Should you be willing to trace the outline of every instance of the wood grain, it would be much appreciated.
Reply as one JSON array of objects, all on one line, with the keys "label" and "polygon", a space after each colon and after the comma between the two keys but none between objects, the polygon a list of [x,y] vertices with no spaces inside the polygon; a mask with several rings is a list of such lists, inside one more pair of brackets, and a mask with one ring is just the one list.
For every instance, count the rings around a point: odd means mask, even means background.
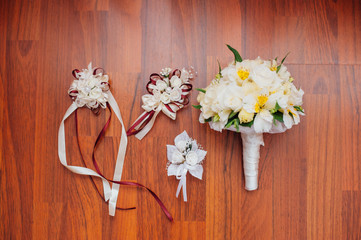
[{"label": "wood grain", "polygon": [[[361,239],[361,121],[360,114],[361,92],[361,2],[357,0],[291,0],[219,1],[189,0],[179,1],[113,0],[45,1],[5,0],[0,2],[0,124],[1,128],[0,147],[0,239]],[[271,58],[291,52],[285,64],[296,79],[295,84],[305,90],[304,105],[306,113],[300,124],[283,134],[264,135],[265,147],[261,148],[259,190],[251,192],[244,191],[244,176],[242,170],[242,143],[239,134],[231,132],[218,133],[198,122],[199,111],[188,106],[179,113],[175,122],[161,114],[150,133],[142,142],[130,136],[124,169],[123,178],[140,182],[154,190],[173,214],[174,224],[168,221],[153,198],[146,191],[127,187],[121,188],[118,203],[120,207],[137,207],[136,211],[117,211],[115,218],[109,216],[107,206],[98,195],[89,178],[72,174],[60,164],[57,154],[57,132],[62,116],[71,102],[66,92],[72,80],[72,68],[84,68],[92,60],[93,65],[103,67],[110,76],[112,92],[118,102],[125,123],[128,127],[141,113],[141,99],[150,74],[168,66],[175,67],[194,66],[198,72],[194,87],[205,87],[217,71],[217,58],[224,67],[233,57],[224,45],[229,44],[239,50],[244,58]],[[208,151],[204,167],[204,181],[188,178],[188,203],[174,197],[178,181],[166,174],[166,146],[184,129]],[[91,166],[91,148],[109,113],[104,111],[97,117],[88,110],[82,108],[79,112],[80,140],[87,164]],[[98,147],[96,155],[105,174],[111,177],[122,127],[113,119],[105,138]],[[76,143],[74,115],[66,121],[67,155],[71,164],[82,165]],[[196,102],[196,91],[191,96],[191,104]],[[101,182],[95,180],[96,186],[101,190]]]}]

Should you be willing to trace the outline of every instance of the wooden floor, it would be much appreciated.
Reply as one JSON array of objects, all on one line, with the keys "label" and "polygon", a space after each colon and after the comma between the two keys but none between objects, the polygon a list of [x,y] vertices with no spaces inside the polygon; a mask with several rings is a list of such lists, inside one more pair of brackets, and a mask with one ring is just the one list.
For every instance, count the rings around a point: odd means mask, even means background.
[{"label": "wooden floor", "polygon": [[[1,128],[0,147],[0,239],[361,239],[361,2],[357,0],[308,0],[196,1],[84,0],[70,1],[13,0],[0,3],[0,124]],[[146,93],[145,85],[150,74],[168,66],[174,67],[195,66],[199,76],[193,83],[195,87],[205,87],[217,72],[217,58],[224,67],[234,58],[226,47],[227,43],[238,49],[243,58],[273,58],[291,52],[285,63],[295,78],[295,85],[305,89],[304,106],[307,115],[303,117],[300,124],[283,134],[265,135],[265,146],[261,150],[259,191],[245,192],[242,168],[242,145],[240,135],[232,132],[219,133],[198,122],[199,110],[189,107],[178,113],[176,122],[163,115],[159,116],[153,129],[142,141],[130,136],[124,171],[123,179],[138,181],[153,189],[160,197],[173,215],[174,223],[169,222],[152,197],[145,190],[122,187],[118,201],[120,207],[138,207],[130,211],[117,211],[115,218],[108,215],[108,207],[97,194],[89,178],[73,174],[61,165],[57,153],[57,133],[60,122],[71,101],[66,93],[73,79],[71,72],[74,68],[85,68],[91,60],[95,66],[103,67],[110,76],[112,89],[127,127],[141,114],[141,96]],[[166,146],[184,129],[209,152],[204,164],[204,181],[188,178],[188,204],[175,197],[178,180],[166,174]],[[83,108],[79,115],[81,142],[89,166],[92,146],[98,133],[106,120],[106,112],[97,117]],[[99,147],[97,154],[106,175],[111,177],[121,132],[120,124],[113,118],[106,138]],[[82,165],[76,144],[74,120],[74,115],[66,122],[67,152],[71,165]],[[196,103],[197,92],[192,92],[191,103]]]}]

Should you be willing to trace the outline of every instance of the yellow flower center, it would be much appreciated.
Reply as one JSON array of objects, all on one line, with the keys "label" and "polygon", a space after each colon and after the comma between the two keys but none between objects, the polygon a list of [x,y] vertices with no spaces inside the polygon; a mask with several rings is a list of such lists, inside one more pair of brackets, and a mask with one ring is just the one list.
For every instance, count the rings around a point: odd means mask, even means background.
[{"label": "yellow flower center", "polygon": [[258,102],[260,106],[264,106],[268,99],[268,97],[264,95],[260,95],[259,97],[258,95]]},{"label": "yellow flower center", "polygon": [[249,71],[242,69],[237,72],[237,73],[240,78],[240,79],[244,80],[248,78],[249,76]]},{"label": "yellow flower center", "polygon": [[277,66],[273,66],[271,67],[270,68],[271,71],[276,71],[277,70]]},{"label": "yellow flower center", "polygon": [[256,113],[260,112],[260,106],[257,102],[255,106],[255,111]]}]

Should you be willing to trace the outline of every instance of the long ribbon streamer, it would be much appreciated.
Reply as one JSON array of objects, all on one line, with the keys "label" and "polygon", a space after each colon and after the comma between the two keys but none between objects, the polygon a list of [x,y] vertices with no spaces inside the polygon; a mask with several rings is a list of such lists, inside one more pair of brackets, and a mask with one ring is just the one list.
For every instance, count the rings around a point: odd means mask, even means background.
[{"label": "long ribbon streamer", "polygon": [[[94,145],[92,156],[93,164],[96,170],[96,171],[100,176],[108,181],[113,183],[113,186],[117,185],[119,190],[119,185],[123,185],[139,187],[144,188],[153,196],[167,217],[170,221],[174,221],[171,215],[165,206],[156,194],[150,189],[141,184],[134,182],[115,180],[111,180],[105,177],[101,171],[97,162],[95,158],[95,150],[102,137],[104,137],[107,128],[108,128],[111,118],[112,113],[110,103],[109,103],[108,107],[110,111],[110,115],[106,123],[97,138]],[[78,138],[77,112],[75,111],[76,124],[77,136],[78,144],[80,152],[83,162],[86,166],[85,160],[83,158]],[[114,213],[116,208],[117,209],[126,210],[135,209],[135,207],[129,208],[122,208],[116,207],[116,199],[115,197],[114,208]],[[93,184],[101,197],[102,197],[94,182],[93,178],[92,180]],[[112,191],[112,195],[117,194],[118,196],[118,192]],[[108,203],[111,204],[111,202]],[[124,129],[123,130],[125,133]]]}]

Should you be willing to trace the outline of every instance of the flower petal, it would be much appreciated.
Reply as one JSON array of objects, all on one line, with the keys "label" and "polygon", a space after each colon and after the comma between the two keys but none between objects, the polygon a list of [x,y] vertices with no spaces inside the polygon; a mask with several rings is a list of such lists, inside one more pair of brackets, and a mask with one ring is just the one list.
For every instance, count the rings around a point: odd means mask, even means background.
[{"label": "flower petal", "polygon": [[168,167],[167,172],[168,176],[176,176],[178,172],[182,165],[174,164],[170,164]]},{"label": "flower petal", "polygon": [[174,140],[175,144],[179,141],[188,141],[190,138],[187,133],[188,132],[184,131],[182,133],[177,136],[176,136]]},{"label": "flower petal", "polygon": [[199,149],[197,150],[196,151],[196,152],[198,156],[198,161],[201,162],[205,157],[207,153],[208,152],[200,149]]},{"label": "flower petal", "polygon": [[285,126],[289,129],[291,128],[293,124],[293,120],[291,116],[289,115],[287,111],[285,111],[285,113],[283,115],[283,119]]},{"label": "flower petal", "polygon": [[190,174],[195,177],[201,180],[202,180],[203,169],[202,165],[198,165],[194,166],[195,167],[189,169]]},{"label": "flower petal", "polygon": [[167,145],[167,157],[169,161],[172,161],[173,152],[176,151],[177,151],[179,150],[175,147],[177,146],[171,145]]}]

